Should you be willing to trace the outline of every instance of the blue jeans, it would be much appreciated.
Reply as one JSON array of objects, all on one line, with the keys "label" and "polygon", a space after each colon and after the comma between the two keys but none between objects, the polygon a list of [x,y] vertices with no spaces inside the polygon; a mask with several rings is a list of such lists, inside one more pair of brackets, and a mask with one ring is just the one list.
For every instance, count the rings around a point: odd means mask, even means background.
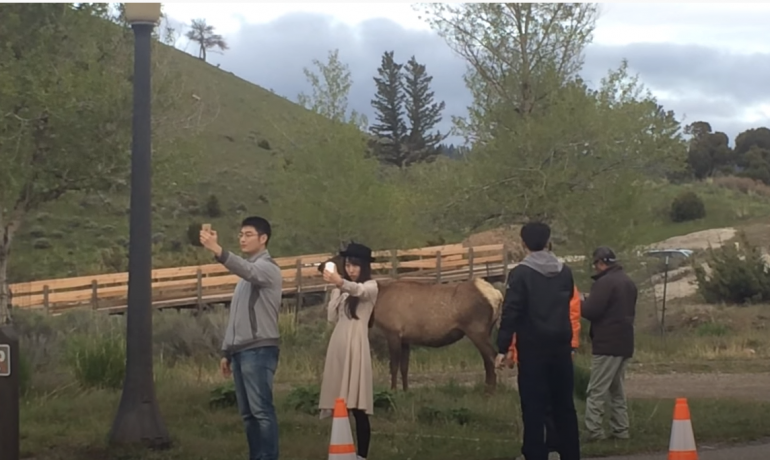
[{"label": "blue jeans", "polygon": [[232,357],[231,366],[239,412],[243,419],[249,450],[249,460],[279,460],[279,440],[277,419],[273,401],[273,381],[278,362],[279,352],[278,347],[270,346],[249,349],[236,353]]}]

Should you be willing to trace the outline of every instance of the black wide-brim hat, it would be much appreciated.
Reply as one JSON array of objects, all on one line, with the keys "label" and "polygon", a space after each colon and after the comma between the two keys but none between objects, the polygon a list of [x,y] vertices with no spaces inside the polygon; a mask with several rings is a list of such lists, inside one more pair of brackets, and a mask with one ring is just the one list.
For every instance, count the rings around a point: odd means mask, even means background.
[{"label": "black wide-brim hat", "polygon": [[359,243],[351,242],[347,247],[347,248],[339,253],[341,257],[350,257],[359,259],[370,262],[370,263],[375,261],[375,259],[372,255],[372,250],[368,247],[364,245]]}]

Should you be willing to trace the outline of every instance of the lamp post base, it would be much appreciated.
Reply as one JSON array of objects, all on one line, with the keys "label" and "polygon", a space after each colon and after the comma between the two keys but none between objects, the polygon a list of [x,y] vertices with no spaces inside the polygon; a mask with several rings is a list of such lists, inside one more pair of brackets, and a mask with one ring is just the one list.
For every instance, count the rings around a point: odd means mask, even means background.
[{"label": "lamp post base", "polygon": [[110,435],[110,444],[114,446],[138,446],[160,450],[171,447],[171,440],[161,417],[156,401],[127,401],[122,401],[112,427]]}]

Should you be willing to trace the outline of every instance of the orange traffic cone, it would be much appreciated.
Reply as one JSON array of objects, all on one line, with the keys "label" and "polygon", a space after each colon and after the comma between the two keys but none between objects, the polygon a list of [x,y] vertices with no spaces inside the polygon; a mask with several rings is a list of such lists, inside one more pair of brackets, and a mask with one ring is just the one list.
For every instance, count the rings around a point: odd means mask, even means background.
[{"label": "orange traffic cone", "polygon": [[688,404],[686,398],[677,398],[674,409],[669,451],[668,460],[697,460],[698,458]]},{"label": "orange traffic cone", "polygon": [[356,453],[354,444],[346,406],[345,402],[343,398],[337,398],[335,404],[332,427],[331,438],[329,449],[329,460],[356,460]]}]

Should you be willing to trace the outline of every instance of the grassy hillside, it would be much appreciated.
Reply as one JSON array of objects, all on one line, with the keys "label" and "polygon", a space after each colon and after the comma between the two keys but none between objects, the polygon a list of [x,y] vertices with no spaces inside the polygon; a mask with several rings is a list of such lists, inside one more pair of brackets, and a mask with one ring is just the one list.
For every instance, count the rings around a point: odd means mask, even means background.
[{"label": "grassy hillside", "polygon": [[[225,241],[234,242],[236,230],[232,225],[247,213],[270,214],[269,198],[264,189],[269,177],[267,167],[280,153],[310,143],[301,127],[325,121],[290,101],[182,52],[168,48],[160,57],[186,74],[185,97],[199,98],[199,113],[184,122],[186,126],[198,126],[199,132],[193,136],[180,126],[178,147],[191,161],[177,170],[156,175],[153,222],[154,238],[157,247],[155,264],[167,266],[190,260],[198,252],[187,243],[186,228],[192,220],[211,222],[218,228],[233,228],[232,234],[221,234]],[[58,277],[119,270],[125,262],[124,250],[128,237],[128,193],[124,191],[110,195],[90,196],[70,195],[29,216],[14,243],[10,269],[11,282],[49,277]],[[222,213],[220,218],[206,217],[206,201],[211,193],[217,197]],[[176,185],[164,183],[170,175]]]},{"label": "grassy hillside", "polygon": [[[187,235],[188,226],[212,221],[226,245],[236,245],[237,222],[247,214],[260,214],[269,217],[280,197],[274,195],[276,187],[270,187],[271,169],[284,160],[281,155],[303,149],[313,152],[318,143],[316,135],[326,120],[282,97],[175,49],[164,48],[158,57],[186,75],[183,96],[197,102],[198,110],[174,131],[179,139],[174,145],[187,161],[171,170],[161,170],[155,176],[153,226],[156,267],[188,265],[211,260],[205,251],[190,245]],[[128,214],[128,191],[98,196],[70,195],[28,216],[13,246],[9,273],[11,282],[123,271],[127,270]],[[702,229],[737,225],[770,216],[770,202],[767,195],[743,192],[707,183],[676,185],[650,183],[645,189],[644,205],[633,215],[636,244],[645,244]],[[674,196],[686,189],[695,190],[705,201],[708,216],[695,221],[675,224],[668,219],[668,209]],[[293,255],[300,242],[293,241],[276,221],[277,239],[270,246],[274,255]],[[576,253],[583,250],[574,241],[558,242],[560,252]],[[212,195],[216,197],[220,217],[210,217],[208,202]],[[414,241],[428,240],[430,235],[415,235]],[[467,235],[453,235],[451,242],[458,242]],[[284,185],[283,194],[293,192]],[[198,128],[194,136],[190,127]]]}]

